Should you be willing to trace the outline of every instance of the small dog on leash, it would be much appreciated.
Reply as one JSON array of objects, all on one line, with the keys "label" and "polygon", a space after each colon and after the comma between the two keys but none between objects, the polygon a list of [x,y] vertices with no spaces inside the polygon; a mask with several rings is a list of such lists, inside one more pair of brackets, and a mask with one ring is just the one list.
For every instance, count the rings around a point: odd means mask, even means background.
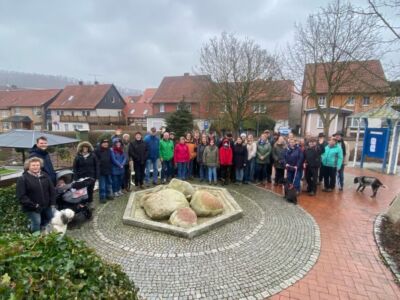
[{"label": "small dog on leash", "polygon": [[60,211],[56,210],[49,224],[46,229],[46,233],[56,232],[57,233],[61,233],[62,237],[66,232],[67,228],[67,224],[72,221],[75,215],[74,211],[70,209],[64,209]]},{"label": "small dog on leash", "polygon": [[287,201],[296,205],[297,203],[297,192],[295,188],[294,189],[294,185],[288,182],[287,179],[283,179],[284,191],[284,197]]},{"label": "small dog on leash", "polygon": [[371,186],[372,192],[374,193],[370,196],[373,198],[376,196],[377,192],[380,187],[387,188],[387,186],[383,184],[380,180],[375,177],[367,176],[360,176],[354,178],[354,183],[357,184],[358,182],[359,186],[357,188],[357,192],[359,191],[363,192],[364,190],[367,186]]}]

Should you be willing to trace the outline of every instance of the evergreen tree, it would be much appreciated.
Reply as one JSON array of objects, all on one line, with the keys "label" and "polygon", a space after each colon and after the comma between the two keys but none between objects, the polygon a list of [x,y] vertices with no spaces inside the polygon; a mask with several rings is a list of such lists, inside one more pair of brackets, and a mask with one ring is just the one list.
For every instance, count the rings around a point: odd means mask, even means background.
[{"label": "evergreen tree", "polygon": [[166,119],[167,129],[171,132],[175,132],[177,138],[178,138],[185,135],[185,133],[193,130],[193,116],[191,112],[189,110],[186,104],[182,101],[177,107],[177,111],[169,115]]}]

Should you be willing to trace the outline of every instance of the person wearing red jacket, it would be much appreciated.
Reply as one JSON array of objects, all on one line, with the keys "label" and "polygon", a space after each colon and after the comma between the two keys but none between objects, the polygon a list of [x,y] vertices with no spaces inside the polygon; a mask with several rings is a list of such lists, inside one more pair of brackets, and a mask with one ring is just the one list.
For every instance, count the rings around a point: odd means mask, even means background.
[{"label": "person wearing red jacket", "polygon": [[190,159],[190,155],[188,146],[185,142],[185,138],[180,136],[180,140],[178,144],[176,144],[174,151],[174,162],[178,169],[178,179],[185,180],[187,175],[186,172]]},{"label": "person wearing red jacket", "polygon": [[228,139],[223,139],[222,144],[222,145],[219,150],[219,155],[221,172],[221,176],[222,184],[225,185],[229,183],[230,174],[231,166],[232,166],[233,154],[232,148]]}]

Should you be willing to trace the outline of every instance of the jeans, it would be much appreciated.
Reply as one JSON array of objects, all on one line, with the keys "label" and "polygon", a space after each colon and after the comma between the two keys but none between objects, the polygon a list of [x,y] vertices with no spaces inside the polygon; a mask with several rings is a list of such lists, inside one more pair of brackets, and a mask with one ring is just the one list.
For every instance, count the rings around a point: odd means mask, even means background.
[{"label": "jeans", "polygon": [[249,181],[253,182],[254,181],[255,165],[255,158],[250,159],[252,160],[247,160],[244,177],[245,182],[249,182]]},{"label": "jeans", "polygon": [[167,161],[165,160],[162,161],[161,179],[162,180],[166,180],[172,177],[173,167],[172,160]]},{"label": "jeans", "polygon": [[343,189],[344,181],[344,165],[342,164],[341,168],[338,170],[337,175],[337,180],[339,185],[340,186],[338,187]]},{"label": "jeans", "polygon": [[237,183],[238,181],[240,184],[243,180],[244,172],[244,168],[238,168],[238,166],[235,170],[235,177]]},{"label": "jeans", "polygon": [[[302,170],[297,170],[297,173],[295,169],[291,168],[290,167],[287,171],[287,178],[288,184],[293,184],[293,185],[297,191],[298,192],[302,191],[301,190],[300,182],[302,177]],[[296,173],[296,177],[294,179],[294,177]]]},{"label": "jeans", "polygon": [[213,181],[216,183],[217,181],[217,168],[215,167],[208,167],[208,179],[210,183]]},{"label": "jeans", "polygon": [[199,164],[199,172],[200,180],[206,180],[207,178],[207,167],[203,164]]},{"label": "jeans", "polygon": [[186,175],[187,167],[188,163],[183,162],[179,162],[177,163],[178,173],[178,179],[184,180],[186,179]]},{"label": "jeans", "polygon": [[121,191],[122,186],[123,182],[124,175],[122,174],[120,175],[112,175],[112,187],[113,193],[115,193]]},{"label": "jeans", "polygon": [[41,227],[41,226],[45,226],[49,223],[53,216],[52,207],[42,208],[41,212],[37,212],[33,211],[26,212],[27,217],[30,219],[31,223],[31,232],[35,232],[40,231]]},{"label": "jeans", "polygon": [[150,170],[153,169],[153,183],[157,183],[158,173],[158,163],[157,165],[158,159],[147,159],[146,163],[145,178],[146,183],[149,183],[150,179]]},{"label": "jeans", "polygon": [[106,197],[107,196],[111,196],[112,194],[112,180],[111,175],[101,175],[99,179],[99,188],[100,200],[104,200]]},{"label": "jeans", "polygon": [[264,181],[266,178],[266,172],[267,164],[258,164],[257,162],[256,167],[256,179],[260,181]]},{"label": "jeans", "polygon": [[193,175],[193,170],[194,160],[196,159],[194,159],[190,160],[187,164],[187,167],[186,174],[188,178],[192,177]]}]

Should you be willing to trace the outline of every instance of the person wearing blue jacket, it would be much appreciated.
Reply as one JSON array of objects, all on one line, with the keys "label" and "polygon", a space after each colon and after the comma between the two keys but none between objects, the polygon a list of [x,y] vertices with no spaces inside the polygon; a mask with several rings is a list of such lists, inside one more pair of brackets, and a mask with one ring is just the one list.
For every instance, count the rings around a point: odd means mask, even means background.
[{"label": "person wearing blue jacket", "polygon": [[300,183],[302,175],[302,168],[304,159],[304,155],[300,147],[296,144],[296,140],[293,138],[289,138],[288,143],[288,147],[285,154],[285,165],[287,172],[287,179],[288,183],[293,184],[298,194],[301,189]]},{"label": "person wearing blue jacket", "polygon": [[124,168],[126,160],[126,157],[124,153],[124,148],[122,147],[122,143],[121,139],[117,138],[116,137],[113,141],[113,146],[111,150],[112,170],[112,185],[114,196],[119,196],[123,195],[122,190],[123,185],[123,181],[125,170]]},{"label": "person wearing blue jacket", "polygon": [[144,140],[147,146],[148,152],[146,163],[145,174],[145,179],[146,185],[149,185],[150,181],[150,174],[151,168],[153,171],[153,185],[157,185],[158,171],[158,160],[160,156],[159,151],[159,147],[160,141],[158,137],[156,136],[157,130],[153,127],[150,134],[146,136]]},{"label": "person wearing blue jacket", "polygon": [[336,175],[337,171],[341,168],[343,161],[343,151],[341,147],[337,144],[337,140],[332,136],[329,141],[327,146],[325,147],[325,151],[322,155],[322,164],[325,168],[324,177],[324,187],[323,191],[327,192],[331,192],[335,189],[336,181]]}]

